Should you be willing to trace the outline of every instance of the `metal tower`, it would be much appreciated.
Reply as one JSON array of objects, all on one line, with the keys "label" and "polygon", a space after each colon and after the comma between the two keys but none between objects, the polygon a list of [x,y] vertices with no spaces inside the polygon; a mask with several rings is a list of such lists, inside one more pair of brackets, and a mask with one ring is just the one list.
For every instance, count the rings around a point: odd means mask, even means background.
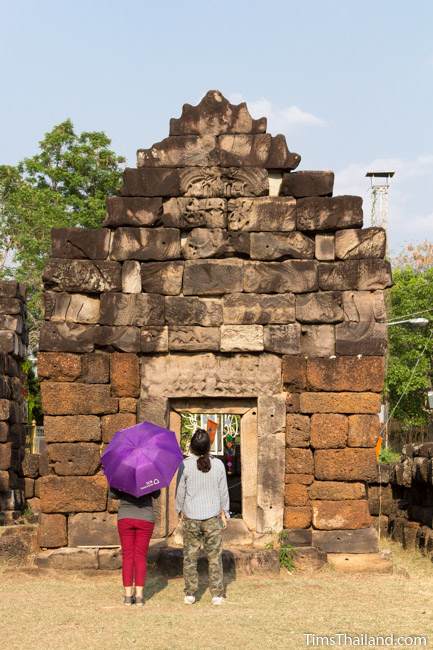
[{"label": "metal tower", "polygon": [[394,176],[395,172],[393,171],[371,171],[366,173],[366,177],[370,178],[371,182],[371,226],[379,226],[383,228],[387,231],[388,221],[388,206],[389,180]]}]

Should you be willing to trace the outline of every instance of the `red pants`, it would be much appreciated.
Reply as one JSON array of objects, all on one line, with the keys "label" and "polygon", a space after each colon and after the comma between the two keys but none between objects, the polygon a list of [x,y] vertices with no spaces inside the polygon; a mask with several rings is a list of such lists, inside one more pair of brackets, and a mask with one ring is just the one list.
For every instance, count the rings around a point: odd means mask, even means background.
[{"label": "red pants", "polygon": [[125,518],[118,521],[118,530],[120,538],[122,551],[122,571],[123,585],[127,587],[135,585],[140,587],[145,585],[147,566],[147,557],[148,549],[154,526],[153,522],[131,518]]}]

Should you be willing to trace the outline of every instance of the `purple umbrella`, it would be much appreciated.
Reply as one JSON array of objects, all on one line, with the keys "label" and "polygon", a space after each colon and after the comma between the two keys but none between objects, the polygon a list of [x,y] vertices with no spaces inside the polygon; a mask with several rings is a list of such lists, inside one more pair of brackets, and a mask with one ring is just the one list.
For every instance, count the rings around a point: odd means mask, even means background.
[{"label": "purple umbrella", "polygon": [[174,432],[156,425],[150,422],[143,422],[131,427],[118,431],[114,436],[101,458],[103,469],[110,486],[119,490],[138,497],[169,485],[178,467],[183,460],[183,456]]}]

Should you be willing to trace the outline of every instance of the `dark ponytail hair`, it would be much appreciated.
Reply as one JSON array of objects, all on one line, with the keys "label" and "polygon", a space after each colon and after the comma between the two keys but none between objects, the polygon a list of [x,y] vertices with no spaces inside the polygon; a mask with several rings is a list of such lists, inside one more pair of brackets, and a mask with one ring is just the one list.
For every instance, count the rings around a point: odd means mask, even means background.
[{"label": "dark ponytail hair", "polygon": [[197,463],[197,468],[204,473],[208,472],[211,468],[211,464],[209,455],[210,449],[210,441],[209,434],[203,429],[198,428],[195,432],[191,439],[190,448],[193,453],[198,456]]}]

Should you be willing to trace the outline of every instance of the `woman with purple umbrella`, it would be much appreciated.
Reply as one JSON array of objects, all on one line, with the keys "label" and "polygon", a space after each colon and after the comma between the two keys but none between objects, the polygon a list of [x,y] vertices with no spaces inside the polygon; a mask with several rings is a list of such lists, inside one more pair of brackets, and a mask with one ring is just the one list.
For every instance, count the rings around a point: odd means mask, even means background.
[{"label": "woman with purple umbrella", "polygon": [[116,433],[102,456],[102,465],[110,487],[110,495],[119,499],[118,520],[118,528],[122,551],[122,575],[125,592],[124,601],[125,605],[144,605],[144,590],[147,568],[147,554],[154,527],[153,501],[160,495],[160,489],[169,485],[183,457],[174,433],[149,422],[144,422]]}]

